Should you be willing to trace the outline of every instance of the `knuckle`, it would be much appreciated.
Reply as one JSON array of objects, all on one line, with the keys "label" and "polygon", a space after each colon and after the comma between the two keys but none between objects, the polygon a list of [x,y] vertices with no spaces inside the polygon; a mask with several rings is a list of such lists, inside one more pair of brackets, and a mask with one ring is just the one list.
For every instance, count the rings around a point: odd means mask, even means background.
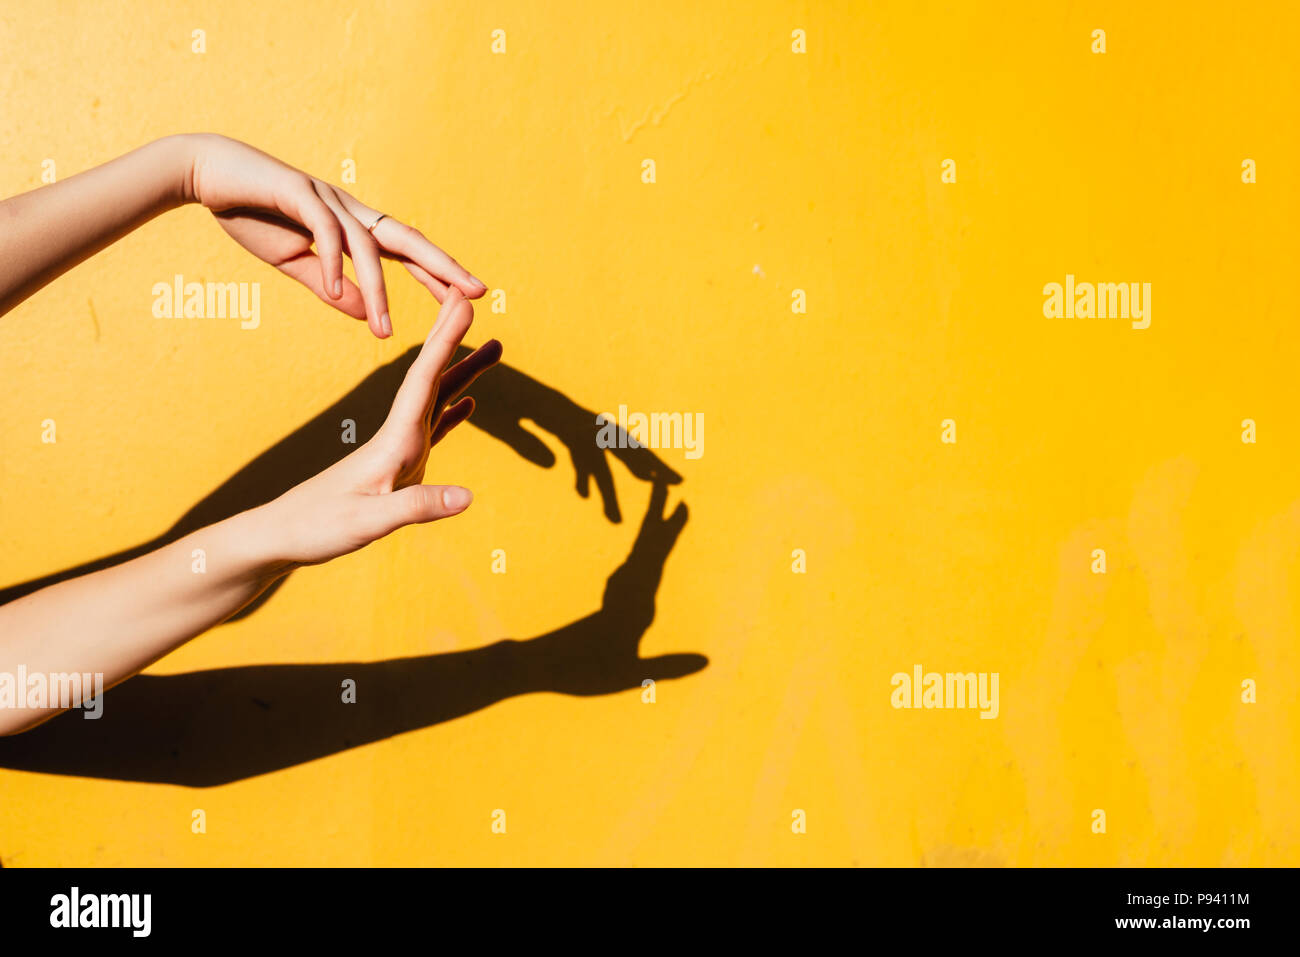
[{"label": "knuckle", "polygon": [[413,520],[419,520],[434,517],[438,512],[439,501],[437,490],[426,486],[413,486],[411,490],[409,511]]}]

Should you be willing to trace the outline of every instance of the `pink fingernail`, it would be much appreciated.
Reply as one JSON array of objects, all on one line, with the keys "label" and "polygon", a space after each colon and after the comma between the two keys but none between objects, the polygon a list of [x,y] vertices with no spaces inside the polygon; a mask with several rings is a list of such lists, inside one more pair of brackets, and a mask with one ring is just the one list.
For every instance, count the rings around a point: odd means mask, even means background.
[{"label": "pink fingernail", "polygon": [[392,328],[390,318],[388,313],[383,313],[380,318],[380,325],[381,331],[384,337],[388,337],[392,335]]},{"label": "pink fingernail", "polygon": [[469,489],[456,486],[444,488],[442,494],[443,506],[449,510],[456,511],[465,510],[473,500],[473,496]]}]

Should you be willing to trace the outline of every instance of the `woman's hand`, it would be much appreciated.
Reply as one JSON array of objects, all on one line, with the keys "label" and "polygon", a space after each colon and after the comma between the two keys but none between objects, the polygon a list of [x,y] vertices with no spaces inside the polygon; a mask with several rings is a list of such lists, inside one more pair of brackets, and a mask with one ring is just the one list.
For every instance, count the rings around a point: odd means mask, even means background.
[{"label": "woman's hand", "polygon": [[[0,607],[0,671],[24,665],[31,674],[89,673],[102,675],[106,690],[248,605],[297,565],[320,563],[355,550],[406,524],[431,521],[459,513],[470,504],[470,492],[457,486],[420,485],[431,447],[473,411],[473,400],[455,397],[501,356],[501,344],[491,341],[448,370],[442,371],[472,322],[472,309],[458,288],[448,290],[437,324],[402,382],[385,423],[369,442],[338,463],[266,504],[210,525],[133,560],[49,586]],[[69,706],[66,700],[51,700],[31,708],[0,709],[0,736],[31,728]]]},{"label": "woman's hand", "polygon": [[[456,288],[468,298],[483,296],[487,287],[414,228],[369,207],[341,189],[294,168],[242,142],[212,133],[186,136],[192,160],[184,188],[186,200],[200,203],[212,211],[225,230],[247,250],[308,287],[325,301],[354,318],[367,320],[372,332],[381,339],[393,334],[380,258],[397,260],[442,303],[449,288]],[[342,257],[345,253],[352,259],[358,284],[343,275]]]},{"label": "woman's hand", "polygon": [[407,524],[428,522],[461,513],[470,503],[473,495],[463,487],[421,484],[431,448],[473,412],[474,400],[468,397],[451,402],[502,355],[501,344],[493,339],[450,368],[443,370],[472,323],[473,309],[454,285],[445,297],[436,325],[409,369],[383,425],[369,442],[325,471],[294,488],[267,505],[272,530],[284,546],[281,558],[293,564],[317,564],[356,550]]}]

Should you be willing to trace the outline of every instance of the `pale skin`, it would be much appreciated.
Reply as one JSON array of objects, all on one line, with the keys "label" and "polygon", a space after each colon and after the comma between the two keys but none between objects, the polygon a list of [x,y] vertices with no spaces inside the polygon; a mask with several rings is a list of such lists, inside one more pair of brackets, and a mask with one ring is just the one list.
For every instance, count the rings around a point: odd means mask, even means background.
[{"label": "pale skin", "polygon": [[[102,673],[105,689],[127,679],[189,640],[232,616],[289,571],[353,552],[401,527],[457,515],[469,506],[473,494],[460,486],[422,484],[431,448],[473,412],[473,400],[459,394],[502,356],[500,344],[492,340],[452,367],[446,367],[473,320],[470,298],[483,295],[487,288],[416,230],[389,217],[367,231],[380,214],[355,198],[242,143],[219,136],[199,134],[164,138],[91,171],[0,203],[0,316],[50,281],[156,215],[193,201],[207,206],[235,240],[383,338],[393,332],[379,257],[398,259],[441,303],[438,319],[401,385],[383,425],[371,440],[334,465],[263,506],[236,515],[132,561],[42,589],[0,608],[0,673],[16,674],[21,664],[28,674]],[[46,708],[0,708],[0,734],[21,733],[66,709],[51,701]],[[342,274],[342,255],[353,260],[357,284]]]}]

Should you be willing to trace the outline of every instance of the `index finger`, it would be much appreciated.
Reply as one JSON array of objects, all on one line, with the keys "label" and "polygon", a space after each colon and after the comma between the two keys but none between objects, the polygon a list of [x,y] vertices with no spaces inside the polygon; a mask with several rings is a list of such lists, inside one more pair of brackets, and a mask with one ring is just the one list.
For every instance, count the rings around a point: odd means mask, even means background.
[{"label": "index finger", "polygon": [[447,284],[457,286],[466,296],[477,298],[483,295],[487,290],[486,284],[468,272],[461,264],[432,242],[419,229],[386,217],[376,225],[373,233],[377,241],[385,248],[408,259],[419,266],[432,276]]},{"label": "index finger", "polygon": [[487,291],[486,283],[471,274],[451,256],[428,239],[419,229],[387,215],[379,218],[379,212],[342,190],[335,190],[345,208],[364,223],[374,224],[371,233],[375,240],[383,249],[409,260],[443,283],[456,286],[469,298],[478,298]]},{"label": "index finger", "polygon": [[416,358],[409,368],[394,401],[391,414],[405,420],[418,421],[423,419],[435,396],[439,377],[472,323],[473,309],[458,289],[452,288],[442,305],[435,325]]}]

